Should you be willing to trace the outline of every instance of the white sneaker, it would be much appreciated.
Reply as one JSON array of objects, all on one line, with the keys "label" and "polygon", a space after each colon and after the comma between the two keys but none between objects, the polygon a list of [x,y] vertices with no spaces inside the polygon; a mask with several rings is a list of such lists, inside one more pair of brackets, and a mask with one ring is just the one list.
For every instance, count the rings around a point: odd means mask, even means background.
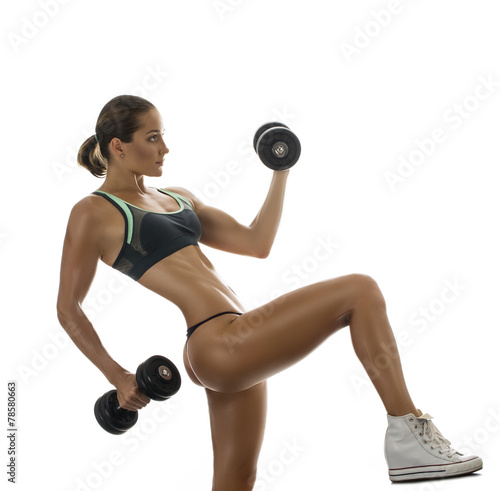
[{"label": "white sneaker", "polygon": [[395,417],[388,414],[388,426],[385,437],[385,456],[389,470],[389,477],[391,481],[406,481],[420,479],[428,479],[443,478],[468,474],[482,469],[483,465],[482,459],[476,456],[465,456],[457,451],[450,447],[450,442],[444,438],[431,420],[431,416],[427,414],[417,417],[411,413],[403,416]]}]

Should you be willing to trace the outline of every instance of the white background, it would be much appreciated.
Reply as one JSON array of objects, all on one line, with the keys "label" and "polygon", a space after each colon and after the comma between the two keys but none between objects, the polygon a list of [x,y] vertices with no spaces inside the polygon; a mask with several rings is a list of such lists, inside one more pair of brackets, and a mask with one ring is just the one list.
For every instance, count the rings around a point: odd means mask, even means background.
[{"label": "white background", "polygon": [[[2,180],[0,230],[4,405],[8,380],[18,381],[18,490],[48,489],[52,491],[140,489],[211,489],[212,459],[208,414],[204,391],[190,382],[181,363],[186,323],[176,307],[100,262],[85,308],[109,353],[130,371],[152,354],[163,354],[175,362],[184,378],[181,391],[167,403],[153,402],[140,412],[139,423],[121,438],[105,433],[92,416],[95,399],[111,388],[101,373],[79,352],[58,323],[56,309],[61,251],[71,206],[103,183],[76,164],[76,154],[83,141],[94,133],[97,116],[106,102],[120,94],[136,94],[148,99],[161,111],[169,150],[162,178],[147,178],[148,186],[183,186],[248,225],[266,197],[272,174],[256,157],[249,143],[260,124],[272,120],[284,121],[298,134],[304,151],[289,176],[281,225],[270,256],[263,260],[224,253],[200,246],[249,309],[268,301],[275,295],[324,279],[357,272],[375,277],[386,298],[390,320],[397,338],[409,390],[418,408],[433,415],[435,424],[456,447],[483,457],[484,471],[466,478],[402,485],[409,490],[491,489],[499,483],[500,415],[498,340],[498,251],[500,88],[498,4],[495,0],[307,1],[284,0],[84,1],[11,1],[2,19]],[[333,336],[302,362],[270,379],[268,419],[255,490],[391,489],[383,453],[386,413],[353,350],[347,328]],[[338,244],[321,263],[313,258],[319,239]],[[393,190],[387,182],[387,172],[401,177]],[[7,441],[5,437],[0,461],[6,470]],[[441,130],[441,140],[433,145],[427,140]],[[412,160],[406,169],[398,169],[401,159]],[[434,313],[426,321],[422,308]],[[239,173],[229,177],[228,165]]]}]

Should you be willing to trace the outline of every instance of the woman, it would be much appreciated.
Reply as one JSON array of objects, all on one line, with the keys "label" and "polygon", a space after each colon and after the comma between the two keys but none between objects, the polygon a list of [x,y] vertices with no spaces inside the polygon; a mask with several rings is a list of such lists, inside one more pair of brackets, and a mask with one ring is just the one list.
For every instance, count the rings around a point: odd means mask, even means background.
[{"label": "woman", "polygon": [[155,106],[140,97],[122,95],[113,99],[104,106],[97,121],[96,134],[85,141],[78,154],[78,162],[95,176],[107,178],[99,189],[75,204],[70,215],[63,249],[57,310],[60,323],[78,347],[116,388],[120,406],[133,411],[144,407],[151,401],[138,390],[134,376],[110,357],[80,306],[91,285],[99,259],[177,305],[181,310],[189,327],[184,352],[185,368],[192,381],[205,389],[209,407],[214,457],[213,491],[252,490],[255,481],[258,457],[263,439],[266,417],[266,379],[302,359],[339,329],[349,326],[354,350],[367,371],[388,413],[385,453],[391,481],[399,481],[467,474],[483,468],[481,459],[475,456],[466,457],[454,450],[425,414],[416,408],[407,390],[394,337],[387,317],[384,298],[375,281],[366,275],[354,274],[307,285],[247,312],[234,292],[220,277],[197,243],[230,252],[260,258],[268,257],[280,220],[288,171],[275,171],[268,194],[260,211],[249,226],[244,226],[223,211],[206,205],[186,189],[173,187],[158,189],[146,186],[144,176],[162,176],[162,162],[169,151],[163,139],[161,116]]}]

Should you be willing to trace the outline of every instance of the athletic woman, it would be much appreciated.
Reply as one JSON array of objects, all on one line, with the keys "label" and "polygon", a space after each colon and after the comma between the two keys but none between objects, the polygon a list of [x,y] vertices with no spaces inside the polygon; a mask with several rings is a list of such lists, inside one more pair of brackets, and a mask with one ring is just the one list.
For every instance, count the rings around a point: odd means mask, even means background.
[{"label": "athletic woman", "polygon": [[[178,306],[185,318],[188,329],[183,358],[186,371],[193,382],[205,389],[208,401],[214,457],[213,491],[253,490],[266,419],[266,379],[303,359],[339,329],[349,326],[354,351],[368,373],[387,411],[388,425],[385,440],[385,455],[391,480],[398,481],[463,475],[482,469],[482,460],[475,456],[465,456],[453,449],[427,415],[416,408],[407,389],[394,336],[387,317],[384,298],[376,282],[368,275],[354,274],[326,280],[297,289],[252,310],[246,311],[236,293],[224,282],[200,247],[199,243],[228,252],[260,258],[268,257],[278,228],[289,170],[274,172],[269,191],[261,209],[249,226],[242,225],[225,212],[205,204],[188,190],[178,187],[154,188],[146,185],[145,176],[161,177],[163,160],[169,151],[163,138],[162,119],[155,106],[141,97],[123,95],[110,100],[101,111],[96,126],[96,134],[86,140],[80,148],[77,162],[97,177],[106,177],[101,187],[75,204],[70,213],[63,249],[57,310],[60,323],[77,346],[116,388],[120,407],[133,411],[143,408],[151,401],[139,391],[134,375],[121,366],[107,353],[81,306],[94,278],[99,259]],[[370,368],[384,366],[375,372]]]}]

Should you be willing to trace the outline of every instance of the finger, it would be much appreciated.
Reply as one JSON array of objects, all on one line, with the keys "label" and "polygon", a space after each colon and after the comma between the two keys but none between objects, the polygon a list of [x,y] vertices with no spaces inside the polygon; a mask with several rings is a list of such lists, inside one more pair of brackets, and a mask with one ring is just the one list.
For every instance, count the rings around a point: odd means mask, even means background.
[{"label": "finger", "polygon": [[131,411],[136,411],[142,407],[132,397],[128,397],[121,402],[120,403],[120,398],[118,398],[118,402],[120,407],[123,409]]},{"label": "finger", "polygon": [[133,404],[140,409],[141,408],[145,407],[150,401],[146,396],[146,400],[144,400],[144,397],[138,397],[133,399]]},{"label": "finger", "polygon": [[137,402],[143,404],[143,407],[148,404],[151,400],[149,397],[141,393],[139,393],[137,398]]},{"label": "finger", "polygon": [[126,403],[128,407],[123,407],[126,409],[130,407],[134,409],[132,410],[137,410],[142,408],[146,406],[149,402],[150,401],[148,397],[143,395],[139,392],[132,392],[127,396]]},{"label": "finger", "polygon": [[139,409],[140,409],[137,405],[130,402],[126,402],[128,403],[119,403],[120,408],[130,411],[135,411]]},{"label": "finger", "polygon": [[143,407],[145,406],[149,403],[151,399],[147,396],[136,386],[135,388],[134,386],[133,396],[133,400],[136,404],[140,404],[141,406],[139,407]]},{"label": "finger", "polygon": [[142,408],[142,406],[141,405],[134,401],[129,401],[124,407],[124,409],[126,409],[130,411],[136,411]]}]

